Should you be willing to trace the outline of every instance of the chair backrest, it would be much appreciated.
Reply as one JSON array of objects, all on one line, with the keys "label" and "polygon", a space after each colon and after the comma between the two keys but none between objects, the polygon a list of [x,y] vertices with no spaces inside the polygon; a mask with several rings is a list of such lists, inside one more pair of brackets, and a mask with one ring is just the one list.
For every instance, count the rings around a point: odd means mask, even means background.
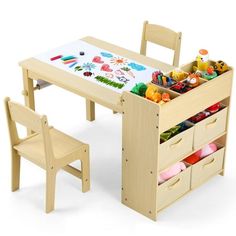
[{"label": "chair backrest", "polygon": [[174,50],[174,53],[173,66],[179,67],[179,60],[181,43],[181,39],[182,33],[180,32],[176,32],[172,30],[162,26],[147,23],[149,22],[145,20],[143,27],[142,39],[141,44],[140,54],[145,55],[146,55],[147,41],[151,42],[170,49]]},{"label": "chair backrest", "polygon": [[[50,138],[48,125],[47,118],[45,115],[42,116],[38,114],[32,110],[27,107],[12,101],[8,98],[9,97],[5,98],[5,105],[7,117],[8,126],[10,137],[12,147],[13,146],[20,143],[22,141],[19,138],[17,130],[16,123],[18,123],[39,134],[42,135],[42,138],[44,145],[45,156],[47,165],[51,166],[53,162],[54,157]],[[24,139],[26,139],[31,136],[29,136]]]}]

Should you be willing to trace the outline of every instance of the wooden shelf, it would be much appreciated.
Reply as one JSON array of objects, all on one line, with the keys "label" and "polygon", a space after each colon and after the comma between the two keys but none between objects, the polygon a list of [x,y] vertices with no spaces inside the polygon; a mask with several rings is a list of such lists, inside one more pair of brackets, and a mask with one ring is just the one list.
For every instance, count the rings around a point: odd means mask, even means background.
[{"label": "wooden shelf", "polygon": [[170,165],[163,168],[158,171],[161,172],[170,166],[179,161],[182,161],[183,160],[194,153],[202,148],[206,145],[215,141],[228,133],[225,131],[225,132],[224,132],[221,134],[208,141],[208,142],[202,145],[198,148],[192,151],[185,155],[180,157],[179,160],[176,161],[171,163]]},{"label": "wooden shelf", "polygon": [[[153,220],[156,220],[159,211],[161,194],[162,189],[158,183],[158,176],[160,172],[175,163],[184,159],[209,143],[216,141],[224,146],[224,151],[221,155],[220,163],[216,162],[215,164],[222,165],[219,171],[215,171],[213,175],[220,174],[224,175],[225,151],[227,144],[227,134],[230,104],[230,100],[233,74],[233,70],[230,66],[230,70],[210,81],[207,81],[196,88],[182,95],[177,95],[169,102],[161,105],[129,92],[124,92],[122,96],[124,101],[122,105],[124,114],[123,115],[122,156],[122,202],[127,206],[148,217]],[[210,132],[211,134],[203,143],[193,150],[194,138],[192,145],[187,153],[180,156],[167,164],[163,166],[163,160],[170,158],[170,154],[160,158],[160,134],[172,127],[186,120],[216,103],[222,101],[227,107],[221,114],[219,111],[219,117],[218,121],[225,124],[225,131],[219,131],[218,126],[210,125],[214,132]],[[192,191],[190,185],[188,191],[182,195],[181,188],[188,184],[188,180],[179,181],[177,177],[176,182],[171,182],[176,187],[175,198],[171,203]],[[181,68],[188,71],[195,62],[191,62]],[[176,139],[173,145],[180,143],[185,144]],[[203,124],[207,126],[215,121],[214,120],[209,123],[203,122]],[[197,134],[194,127],[193,135]],[[214,115],[209,117],[216,119]]]}]

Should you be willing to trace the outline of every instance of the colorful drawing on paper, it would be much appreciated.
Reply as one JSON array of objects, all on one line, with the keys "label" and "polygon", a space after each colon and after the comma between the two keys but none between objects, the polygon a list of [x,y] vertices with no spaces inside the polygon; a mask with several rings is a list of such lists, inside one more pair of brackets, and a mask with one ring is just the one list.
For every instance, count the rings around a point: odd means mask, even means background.
[{"label": "colorful drawing on paper", "polygon": [[74,69],[74,71],[82,71],[84,69],[80,66],[76,66]]},{"label": "colorful drawing on paper", "polygon": [[127,77],[121,76],[116,76],[117,79],[122,82],[126,83],[130,80],[126,78]]},{"label": "colorful drawing on paper", "polygon": [[127,74],[133,78],[135,78],[135,76],[129,67],[122,67],[121,70],[122,70],[127,73]]},{"label": "colorful drawing on paper", "polygon": [[93,76],[92,75],[93,73],[89,71],[87,71],[82,74],[87,77]]},{"label": "colorful drawing on paper", "polygon": [[105,52],[101,52],[101,55],[104,57],[108,58],[112,58],[114,56],[110,53]]},{"label": "colorful drawing on paper", "polygon": [[111,69],[109,64],[103,64],[101,68],[101,71],[111,72],[114,70]]},{"label": "colorful drawing on paper", "polygon": [[90,71],[96,68],[96,65],[92,63],[86,62],[88,63],[84,63],[82,66],[83,69],[87,71]]},{"label": "colorful drawing on paper", "polygon": [[101,58],[100,56],[95,56],[92,61],[92,62],[96,63],[103,64],[104,62]]},{"label": "colorful drawing on paper", "polygon": [[109,86],[113,86],[112,87],[120,89],[124,87],[125,84],[121,83],[118,83],[111,80],[105,77],[101,76],[96,76],[95,78],[96,80]]},{"label": "colorful drawing on paper", "polygon": [[35,58],[56,67],[60,69],[76,75],[80,79],[85,79],[91,82],[110,89],[120,93],[123,91],[129,91],[137,84],[141,82],[148,83],[152,80],[152,73],[158,69],[156,68],[152,68],[141,64],[135,61],[105,50],[94,46],[81,40],[76,41],[71,43],[57,48],[46,53],[36,56]]},{"label": "colorful drawing on paper", "polygon": [[122,66],[127,64],[127,59],[124,58],[114,57],[110,60],[111,63],[117,66]]},{"label": "colorful drawing on paper", "polygon": [[129,63],[128,66],[129,66],[133,69],[139,71],[146,70],[146,69],[143,65],[137,64],[133,62],[131,63]]}]

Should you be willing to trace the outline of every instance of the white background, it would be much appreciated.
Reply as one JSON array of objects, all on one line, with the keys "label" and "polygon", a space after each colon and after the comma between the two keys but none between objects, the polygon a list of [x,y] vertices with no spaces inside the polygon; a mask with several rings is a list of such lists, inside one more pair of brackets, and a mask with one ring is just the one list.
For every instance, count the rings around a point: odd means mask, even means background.
[{"label": "white background", "polygon": [[[91,178],[92,186],[91,191],[85,194],[81,193],[81,184],[79,180],[62,172],[58,173],[56,197],[56,210],[48,215],[44,213],[44,200],[45,172],[27,161],[22,162],[21,190],[14,193],[10,192],[10,152],[4,110],[1,101],[0,115],[0,235],[103,235],[124,235],[128,234],[139,235],[203,235],[211,234],[222,235],[227,229],[235,236],[236,202],[236,187],[235,126],[235,86],[234,86],[230,121],[229,138],[225,177],[217,176],[161,213],[156,223],[130,209],[120,203],[121,168],[121,115],[113,115],[111,111],[103,107],[96,106],[96,121],[91,123],[85,120],[85,104],[84,99],[58,88],[52,86],[36,93],[36,107],[38,112],[47,114],[51,124],[69,134],[90,144],[91,152]],[[58,1],[47,0],[34,1],[30,0],[14,1],[9,0],[0,2],[0,69],[1,73],[0,100],[6,95],[17,101],[23,102],[21,70],[18,65],[18,61],[87,35],[91,35],[134,51],[139,51],[142,26],[144,20],[166,26],[183,32],[181,55],[181,65],[195,58],[198,49],[205,48],[209,50],[211,59],[221,59],[235,67],[235,8],[232,1],[222,0],[209,1],[205,0],[191,1],[169,1],[146,0],[140,1],[113,1],[109,0],[83,1],[76,0]],[[149,52],[149,55],[170,63],[172,54],[162,48]]]}]

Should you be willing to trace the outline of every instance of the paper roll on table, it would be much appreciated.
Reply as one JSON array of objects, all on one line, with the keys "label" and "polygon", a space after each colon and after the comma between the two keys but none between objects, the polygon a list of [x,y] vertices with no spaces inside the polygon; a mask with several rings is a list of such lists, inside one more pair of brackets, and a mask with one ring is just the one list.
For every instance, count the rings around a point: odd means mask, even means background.
[{"label": "paper roll on table", "polygon": [[35,89],[39,89],[38,90],[42,89],[51,85],[51,84],[43,80],[37,80],[37,83]]}]

